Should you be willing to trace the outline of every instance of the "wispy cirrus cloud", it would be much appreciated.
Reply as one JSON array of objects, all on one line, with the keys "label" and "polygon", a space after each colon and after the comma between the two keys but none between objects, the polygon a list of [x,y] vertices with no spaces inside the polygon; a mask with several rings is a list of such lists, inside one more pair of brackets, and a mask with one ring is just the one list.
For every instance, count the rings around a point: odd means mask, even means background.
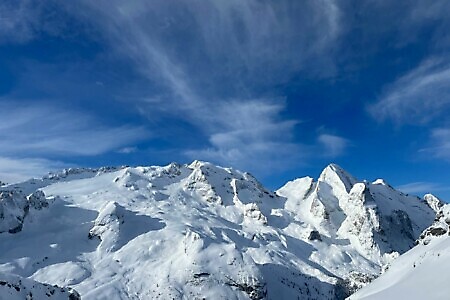
[{"label": "wispy cirrus cloud", "polygon": [[39,158],[18,158],[6,157],[0,156],[0,181],[7,183],[14,183],[29,179],[35,177],[44,175],[51,171],[55,171],[63,168],[68,166],[67,164],[62,162]]},{"label": "wispy cirrus cloud", "polygon": [[383,120],[390,119],[399,123],[406,123],[415,124],[426,123],[433,120],[436,116],[441,116],[444,111],[450,108],[450,62],[442,58],[435,58],[427,60],[389,86],[384,94],[375,105],[370,107],[370,112],[374,118]]},{"label": "wispy cirrus cloud", "polygon": [[17,105],[19,99],[14,103],[3,100],[0,109],[4,113],[0,119],[0,155],[16,155],[46,157],[50,155],[56,156],[79,155],[97,155],[120,148],[149,137],[148,131],[141,127],[127,126],[104,126],[92,117],[80,112],[65,110],[42,104],[26,103],[23,108]]},{"label": "wispy cirrus cloud", "polygon": [[[237,1],[191,1],[169,0],[123,2],[124,1],[82,1],[78,3],[45,2],[61,9],[96,34],[92,38],[103,45],[109,54],[122,61],[126,60],[146,81],[147,89],[138,94],[125,90],[121,90],[121,98],[151,120],[181,120],[190,124],[203,136],[192,137],[199,141],[199,148],[183,149],[186,156],[194,156],[237,167],[258,166],[261,159],[274,165],[291,165],[298,157],[310,155],[309,147],[300,143],[293,137],[297,121],[284,117],[287,106],[284,97],[275,90],[300,73],[310,77],[330,76],[335,70],[333,59],[334,45],[341,33],[341,11],[335,1]],[[16,141],[35,153],[49,151],[55,154],[94,155],[115,149],[127,149],[129,143],[142,136],[143,128],[94,126],[89,137],[82,125],[72,129],[72,137],[77,140],[77,146],[59,130],[47,129],[45,138],[40,135],[15,137]],[[48,9],[34,11],[30,2],[24,1],[23,7],[15,12],[24,16],[23,21],[30,35],[23,40],[32,39],[32,35],[37,33],[46,18],[42,18]],[[26,85],[37,80],[39,91],[65,97],[67,88],[62,89],[51,81],[40,82],[40,71],[33,62],[27,62],[30,67],[24,80]],[[79,76],[64,65],[53,72],[57,81],[61,76],[72,85],[86,76]],[[15,131],[26,132],[25,125],[19,125]],[[17,23],[7,27],[11,30],[23,26]],[[6,150],[15,151],[17,147],[9,145]],[[102,143],[95,143],[97,135]],[[76,88],[78,94],[85,90]],[[335,145],[333,155],[338,153]],[[60,119],[71,119],[68,115]]]},{"label": "wispy cirrus cloud", "polygon": [[11,0],[5,0],[0,2],[0,44],[11,43],[17,43],[22,44],[30,41],[42,34],[46,34],[50,36],[58,36],[68,29],[67,24],[69,14],[64,14],[64,10],[59,9],[59,5],[55,2],[51,0],[35,1],[37,0],[21,0],[17,1]]},{"label": "wispy cirrus cloud", "polygon": [[[120,1],[86,1],[86,6],[82,13],[88,17],[88,21],[95,24],[120,53],[134,60],[142,72],[153,79],[165,79],[172,90],[179,90],[184,93],[187,84],[192,91],[205,83],[213,84],[214,92],[222,85],[240,91],[245,88],[241,84],[248,84],[249,88],[258,83],[279,83],[282,78],[307,67],[309,59],[314,58],[319,61],[324,58],[319,54],[331,50],[332,44],[340,34],[340,12],[334,1],[305,1],[301,2],[281,1],[277,2],[245,1],[181,1],[153,1],[151,4],[145,1],[124,2]],[[203,90],[208,90],[209,86],[203,86]],[[186,84],[179,84],[181,78]]]},{"label": "wispy cirrus cloud", "polygon": [[123,148],[122,148],[118,150],[117,149],[117,153],[124,154],[130,154],[135,152],[139,150],[138,149],[137,147],[125,147]]},{"label": "wispy cirrus cloud", "polygon": [[[404,1],[373,1],[362,4],[372,9],[372,14],[379,9],[390,12],[382,18],[388,18],[388,22],[376,22],[380,27],[371,27],[377,34],[383,36],[393,36],[394,46],[399,49],[406,45],[421,45],[420,41],[426,41],[426,51],[417,49],[417,54],[422,55],[417,65],[409,70],[393,82],[386,84],[377,102],[369,107],[369,111],[376,120],[391,120],[398,124],[410,124],[423,125],[441,122],[445,114],[444,112],[450,108],[450,57],[447,50],[450,45],[450,34],[447,29],[450,25],[450,19],[447,12],[450,8],[450,2],[443,0],[437,0],[432,3]],[[390,30],[386,30],[384,26],[389,26]],[[377,19],[382,14],[375,14]],[[410,50],[415,51],[415,47]]]},{"label": "wispy cirrus cloud", "polygon": [[409,183],[398,186],[395,188],[405,193],[410,194],[422,195],[428,193],[432,193],[448,189],[439,184],[428,182],[411,182],[413,183]]},{"label": "wispy cirrus cloud", "polygon": [[[130,126],[110,126],[102,125],[92,117],[82,113],[43,104],[24,103],[24,100],[11,101],[3,98],[0,105],[1,116],[0,121],[0,180],[4,182],[15,182],[37,176],[41,176],[49,172],[68,166],[67,157],[80,156],[94,156],[117,150],[130,149],[125,147],[150,137],[149,132],[142,127]],[[20,101],[24,105],[17,105]]]},{"label": "wispy cirrus cloud", "polygon": [[318,137],[318,141],[324,149],[324,156],[331,157],[336,157],[343,154],[347,148],[350,144],[350,141],[342,137],[336,135],[326,134],[320,134]]},{"label": "wispy cirrus cloud", "polygon": [[230,164],[242,168],[260,171],[266,171],[283,168],[288,161],[297,163],[301,155],[307,155],[307,146],[292,142],[292,136],[293,127],[299,122],[292,120],[284,120],[280,118],[279,114],[285,107],[283,103],[276,102],[270,99],[257,99],[244,102],[236,101],[224,102],[218,107],[211,109],[210,113],[206,114],[202,117],[197,116],[198,121],[209,125],[205,130],[209,137],[210,147],[189,150],[185,153],[190,157],[216,161],[223,164]]},{"label": "wispy cirrus cloud", "polygon": [[[300,72],[321,76],[334,68],[331,60],[332,46],[340,34],[340,10],[334,1],[273,2],[249,1],[174,1],[140,1],[129,2],[115,1],[85,1],[81,16],[98,30],[116,54],[131,61],[139,72],[158,88],[156,93],[144,95],[134,101],[140,112],[151,118],[158,118],[161,114],[188,122],[202,132],[208,145],[184,151],[188,157],[200,157],[224,164],[242,167],[255,166],[262,158],[275,164],[292,162],[294,156],[307,155],[306,147],[294,141],[292,135],[296,120],[285,120],[282,115],[287,105],[281,96],[272,92],[267,95],[265,90],[284,83]],[[77,10],[69,6],[76,15]]]},{"label": "wispy cirrus cloud", "polygon": [[[376,5],[383,6],[387,11],[389,6],[395,6],[397,10],[390,10],[394,19],[386,24],[394,29],[396,43],[395,47],[400,49],[406,45],[419,45],[426,43],[426,51],[418,49],[417,53],[423,56],[417,65],[399,77],[393,82],[386,84],[377,102],[369,106],[368,110],[374,119],[380,121],[392,121],[396,126],[414,125],[416,130],[428,132],[428,137],[417,151],[421,157],[450,160],[448,153],[450,149],[448,142],[450,135],[446,129],[449,125],[448,112],[450,108],[450,56],[447,49],[450,45],[450,35],[447,29],[450,25],[450,19],[447,12],[450,8],[450,2],[443,0],[439,0],[432,3],[403,1],[394,3],[386,1],[379,1]],[[417,47],[410,47],[413,51]],[[413,129],[409,126],[409,130]]]},{"label": "wispy cirrus cloud", "polygon": [[426,153],[428,157],[447,160],[450,160],[450,129],[448,129],[448,112],[450,108],[450,58],[441,57],[439,58],[432,58],[427,60],[389,86],[384,95],[377,103],[369,108],[372,115],[375,119],[384,120],[390,120],[399,125],[409,124],[421,126],[427,130],[429,137],[423,148],[419,149],[419,153]]},{"label": "wispy cirrus cloud", "polygon": [[428,147],[421,149],[421,152],[431,154],[433,158],[438,158],[450,161],[450,128],[436,128],[431,130],[431,135],[430,140],[428,144]]},{"label": "wispy cirrus cloud", "polygon": [[34,11],[31,9],[32,1],[2,1],[0,4],[0,43],[9,42],[26,42],[34,37],[40,17],[39,9]]},{"label": "wispy cirrus cloud", "polygon": [[22,100],[16,100],[12,102],[3,98],[0,107],[2,114],[0,121],[0,180],[11,182],[45,174],[49,171],[63,167],[75,156],[94,156],[117,150],[149,138],[149,132],[142,127],[130,126],[110,126],[102,125],[99,121],[84,113],[55,107],[40,103],[26,102]]}]

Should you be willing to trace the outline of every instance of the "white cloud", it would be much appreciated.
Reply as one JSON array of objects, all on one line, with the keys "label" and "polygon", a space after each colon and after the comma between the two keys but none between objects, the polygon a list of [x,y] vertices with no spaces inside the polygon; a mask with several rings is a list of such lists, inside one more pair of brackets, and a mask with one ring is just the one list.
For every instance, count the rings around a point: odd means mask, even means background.
[{"label": "white cloud", "polygon": [[66,29],[65,25],[67,21],[67,16],[62,16],[62,11],[58,10],[58,6],[48,1],[20,0],[15,1],[0,1],[0,44],[5,43],[26,43],[35,38],[42,33],[55,36],[60,35]]},{"label": "white cloud", "polygon": [[431,139],[428,147],[421,150],[421,152],[430,153],[434,157],[447,160],[450,160],[450,128],[436,128],[431,131]]},{"label": "white cloud", "polygon": [[434,183],[426,182],[411,182],[413,183],[409,183],[402,185],[398,186],[395,188],[405,193],[412,194],[421,194],[432,193],[437,191],[444,190],[444,188],[438,184]]},{"label": "white cloud", "polygon": [[376,104],[370,107],[370,111],[375,119],[391,119],[396,122],[401,123],[409,123],[414,124],[430,122],[435,117],[443,115],[444,110],[450,108],[450,63],[442,59],[429,59],[407,74],[400,78],[390,86]]},{"label": "white cloud", "polygon": [[446,58],[433,58],[425,61],[416,68],[400,78],[389,87],[382,98],[374,105],[370,109],[372,116],[376,119],[384,120],[389,119],[398,124],[413,124],[429,127],[429,140],[424,148],[418,151],[434,158],[450,160],[450,129],[446,128],[448,125],[448,111],[450,108],[450,61]]},{"label": "white cloud", "polygon": [[11,2],[5,1],[0,3],[0,42],[10,41],[23,42],[30,40],[34,34],[37,16],[36,14],[32,12],[29,1],[15,1]]},{"label": "white cloud", "polygon": [[184,153],[192,159],[199,159],[213,162],[219,164],[238,168],[249,171],[256,172],[263,176],[268,175],[274,172],[284,171],[291,167],[297,166],[302,163],[301,159],[307,156],[306,151],[308,150],[300,145],[291,143],[269,143],[271,142],[245,144],[245,142],[238,147],[228,147],[220,148],[214,147],[196,150],[189,150]]},{"label": "white cloud", "polygon": [[[107,41],[113,53],[129,60],[158,92],[139,95],[142,100],[133,100],[139,111],[151,119],[162,115],[181,119],[198,128],[209,141],[209,146],[185,151],[188,156],[198,155],[222,163],[241,167],[260,164],[261,160],[274,165],[285,164],[308,154],[308,147],[293,142],[293,133],[296,120],[285,120],[282,115],[286,105],[283,99],[256,93],[257,89],[281,85],[302,70],[314,76],[333,71],[333,45],[340,35],[341,13],[335,1],[271,2],[230,0],[226,1],[170,1],[156,0],[151,3],[144,1],[86,1],[75,4],[68,2],[58,4],[79,21],[83,20],[95,29],[98,38]],[[0,155],[12,153],[95,155],[110,151],[128,152],[128,145],[147,135],[145,129],[126,126],[110,128],[98,125],[93,119],[79,114],[34,106],[28,110],[8,106],[13,116],[0,120],[0,128],[4,127],[0,134]],[[29,40],[42,23],[41,11],[33,11],[26,0],[20,13],[30,35],[24,38]]]},{"label": "white cloud", "polygon": [[334,157],[336,157],[344,153],[345,149],[349,146],[349,141],[346,139],[335,135],[327,134],[320,134],[318,138],[318,142],[324,147],[325,153],[324,151],[325,156]]},{"label": "white cloud", "polygon": [[0,155],[16,155],[38,157],[47,157],[57,155],[96,155],[115,150],[129,144],[149,137],[148,132],[141,127],[124,126],[110,127],[103,126],[95,119],[80,112],[64,110],[44,105],[29,104],[25,107],[20,107],[21,100],[15,100],[15,104],[8,101],[1,104],[0,109],[2,116],[0,120]]},{"label": "white cloud", "polygon": [[218,163],[261,172],[268,172],[298,163],[299,157],[307,154],[307,146],[292,143],[292,131],[297,122],[292,120],[281,120],[279,114],[285,107],[283,102],[265,99],[257,99],[244,102],[234,101],[222,103],[206,114],[196,116],[197,122],[205,125],[205,130],[209,136],[210,147],[190,150],[185,153],[190,157],[210,160]]},{"label": "white cloud", "polygon": [[[321,63],[325,59],[330,65],[331,45],[339,35],[340,11],[333,1],[309,1],[295,4],[283,2],[240,1],[236,0],[224,1],[203,1],[153,1],[151,4],[145,1],[124,2],[120,1],[85,1],[85,7],[67,5],[71,13],[77,14],[96,26],[111,46],[114,52],[130,59],[139,71],[155,84],[168,89],[168,93],[163,98],[153,94],[143,98],[161,98],[160,107],[187,111],[200,108],[220,100],[217,95],[225,99],[232,98],[252,99],[251,90],[256,85],[272,85],[282,83],[300,70],[310,68],[308,74],[334,69],[329,65],[325,69]],[[315,66],[320,65],[315,71],[311,70],[312,59]],[[231,95],[222,97],[226,92]],[[215,99],[210,101],[212,95]]]},{"label": "white cloud", "polygon": [[137,147],[125,147],[120,149],[116,152],[123,154],[130,154],[136,152],[138,150]]},{"label": "white cloud", "polygon": [[6,157],[0,156],[0,181],[7,183],[14,183],[29,179],[35,177],[40,177],[48,173],[48,172],[58,170],[68,166],[61,162],[44,159],[30,158],[16,158]]},{"label": "white cloud", "polygon": [[[183,119],[198,128],[209,139],[209,146],[203,148],[186,151],[187,156],[205,157],[209,160],[241,167],[259,164],[261,160],[275,164],[284,163],[306,153],[305,146],[292,143],[293,128],[297,122],[292,120],[283,120],[282,115],[285,105],[284,100],[273,97],[266,98],[253,92],[260,87],[272,86],[281,84],[300,71],[308,69],[310,74],[333,70],[331,61],[333,46],[340,33],[340,12],[334,1],[307,1],[299,3],[229,0],[195,1],[179,1],[135,1],[131,2],[115,1],[85,1],[81,15],[98,28],[115,53],[128,58],[149,81],[164,90],[158,94],[141,96],[144,100],[137,103],[139,110],[150,118],[162,114]],[[76,13],[81,10],[69,5],[68,9]]]}]

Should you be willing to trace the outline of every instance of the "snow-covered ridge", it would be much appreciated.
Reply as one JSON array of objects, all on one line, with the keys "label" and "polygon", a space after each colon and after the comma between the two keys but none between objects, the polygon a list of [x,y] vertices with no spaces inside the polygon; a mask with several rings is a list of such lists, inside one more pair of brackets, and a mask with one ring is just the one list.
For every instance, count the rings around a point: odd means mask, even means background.
[{"label": "snow-covered ridge", "polygon": [[[387,264],[394,258],[412,248],[416,240],[424,229],[432,223],[435,215],[435,209],[442,203],[437,199],[420,199],[416,197],[406,195],[394,189],[381,178],[372,183],[358,180],[335,164],[331,164],[324,169],[317,181],[309,177],[298,179],[288,183],[277,191],[277,195],[287,197],[285,208],[292,213],[295,219],[307,225],[309,232],[303,235],[311,237],[311,233],[326,245],[322,250],[323,254],[329,251],[342,258],[330,262],[325,260],[326,254],[317,257],[317,261],[336,275],[344,279],[349,280],[354,288],[358,288],[377,276],[383,268]],[[348,253],[352,253],[348,258]]]},{"label": "snow-covered ridge", "polygon": [[[419,243],[425,245],[429,244],[433,239],[446,235],[446,236],[450,235],[450,205],[439,205],[438,207],[440,208],[436,215],[436,217],[432,225],[423,231],[420,236],[416,243]],[[434,203],[438,199],[429,194],[425,196]]]},{"label": "snow-covered ridge", "polygon": [[23,223],[25,218],[29,213],[31,209],[39,210],[45,207],[48,207],[50,199],[45,199],[45,195],[41,190],[37,190],[26,197],[21,191],[16,189],[0,188],[0,233],[5,232],[16,233],[22,230]]},{"label": "snow-covered ridge", "polygon": [[385,265],[412,246],[423,230],[433,222],[435,213],[427,201],[402,194],[380,181],[372,183],[357,180],[334,163],[323,170],[318,180],[307,177],[290,182],[275,193],[265,189],[251,174],[194,160],[190,165],[171,164],[162,166],[67,170],[60,173],[4,187],[21,195],[16,208],[25,203],[33,207],[34,213],[22,219],[22,230],[13,234],[6,232],[0,234],[0,273],[8,273],[53,285],[73,287],[86,299],[165,299],[169,298],[260,299],[343,299],[356,288],[369,282],[379,275]]},{"label": "snow-covered ridge", "polygon": [[[365,287],[350,297],[351,300],[364,299],[371,299],[375,300],[404,298],[413,300],[426,299],[447,299],[450,294],[450,287],[448,284],[448,268],[450,265],[450,253],[448,250],[450,246],[449,226],[450,222],[450,205],[443,205],[439,204],[440,209],[433,224],[422,232],[416,246],[401,256],[388,266],[387,271],[369,285]],[[440,201],[431,195],[427,195],[427,200]]]},{"label": "snow-covered ridge", "polygon": [[83,179],[94,177],[103,174],[116,171],[127,167],[124,166],[119,167],[111,167],[89,168],[66,168],[59,172],[52,172],[41,178],[33,178],[26,181],[22,183],[14,184],[3,184],[10,189],[17,189],[21,192],[27,194],[31,193],[36,190],[54,183],[74,180]]},{"label": "snow-covered ridge", "polygon": [[43,284],[30,279],[17,276],[4,274],[0,273],[0,299],[11,300],[31,300],[35,299],[38,300],[42,299],[57,300],[81,300],[80,295],[74,290],[70,288],[64,288],[47,284]]}]

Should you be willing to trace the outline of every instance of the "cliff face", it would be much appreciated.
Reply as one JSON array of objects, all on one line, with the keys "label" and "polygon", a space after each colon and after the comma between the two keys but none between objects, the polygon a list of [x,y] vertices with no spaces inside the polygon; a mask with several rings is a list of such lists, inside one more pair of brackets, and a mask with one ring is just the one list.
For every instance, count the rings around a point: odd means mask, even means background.
[{"label": "cliff face", "polygon": [[399,298],[416,299],[446,299],[450,294],[450,290],[446,274],[450,265],[450,255],[448,250],[450,246],[449,226],[450,222],[450,205],[443,205],[438,199],[431,195],[427,195],[428,200],[432,200],[432,203],[439,203],[435,207],[439,209],[435,219],[432,225],[424,230],[417,241],[417,246],[406,252],[386,267],[386,272],[370,284],[354,294],[348,299],[395,299]]}]

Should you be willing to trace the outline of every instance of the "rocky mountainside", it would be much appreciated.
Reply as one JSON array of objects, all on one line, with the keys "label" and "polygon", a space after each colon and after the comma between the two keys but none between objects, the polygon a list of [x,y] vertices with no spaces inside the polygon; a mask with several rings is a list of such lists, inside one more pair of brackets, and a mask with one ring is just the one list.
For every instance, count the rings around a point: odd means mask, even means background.
[{"label": "rocky mountainside", "polygon": [[301,178],[288,183],[276,193],[287,198],[285,208],[290,212],[294,219],[306,224],[307,229],[302,236],[312,240],[319,240],[318,246],[319,250],[311,258],[337,276],[347,281],[353,290],[361,287],[380,274],[384,266],[388,264],[399,255],[412,248],[416,240],[424,229],[432,223],[438,208],[443,203],[436,199],[421,199],[417,197],[406,195],[394,189],[381,178],[373,182],[359,181],[336,165],[332,164],[324,169],[317,181],[309,177]]},{"label": "rocky mountainside", "polygon": [[[411,299],[448,299],[450,294],[450,288],[447,275],[450,264],[450,232],[449,228],[450,222],[450,205],[440,206],[440,209],[433,224],[422,232],[417,242],[418,245],[395,260],[385,273],[373,282],[350,297],[349,299],[396,299],[400,298]],[[437,200],[433,195],[425,196],[430,200]]]},{"label": "rocky mountainside", "polygon": [[39,179],[0,187],[0,274],[48,284],[73,288],[85,299],[165,299],[169,298],[208,299],[343,299],[378,276],[398,255],[410,249],[421,234],[433,221],[441,203],[436,199],[422,199],[400,193],[380,179],[372,183],[357,180],[336,165],[326,167],[317,181],[309,177],[293,180],[274,193],[266,189],[250,174],[197,161],[189,165],[170,164],[164,167],[132,167],[91,169],[71,169]]},{"label": "rocky mountainside", "polygon": [[43,283],[40,283],[31,279],[21,277],[8,274],[0,273],[0,299],[9,300],[37,300],[41,299],[60,300],[81,300],[80,296],[77,292],[70,288],[64,288]]}]

